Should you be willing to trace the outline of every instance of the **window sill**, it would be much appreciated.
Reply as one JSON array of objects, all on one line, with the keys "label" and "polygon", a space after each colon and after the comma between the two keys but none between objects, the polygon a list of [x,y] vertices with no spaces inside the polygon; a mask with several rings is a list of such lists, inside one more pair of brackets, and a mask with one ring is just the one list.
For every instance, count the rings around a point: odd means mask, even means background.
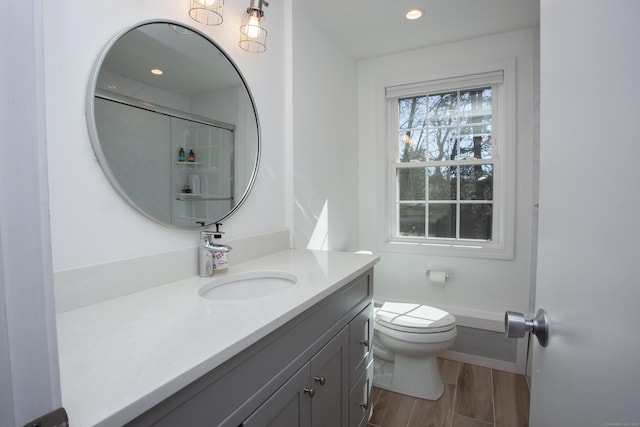
[{"label": "window sill", "polygon": [[451,257],[461,257],[487,259],[510,260],[514,260],[514,252],[512,244],[498,244],[487,242],[461,242],[457,243],[443,242],[443,243],[419,241],[390,240],[379,244],[379,250],[383,252],[404,253],[422,255],[429,255]]}]

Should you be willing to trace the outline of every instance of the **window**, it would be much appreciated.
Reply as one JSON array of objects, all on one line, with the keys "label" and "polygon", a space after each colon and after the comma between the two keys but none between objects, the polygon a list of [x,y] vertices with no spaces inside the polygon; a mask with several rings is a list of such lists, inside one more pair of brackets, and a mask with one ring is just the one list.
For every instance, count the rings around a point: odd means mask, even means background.
[{"label": "window", "polygon": [[508,212],[512,211],[513,197],[507,198],[507,189],[513,187],[506,181],[512,166],[503,164],[512,159],[506,155],[506,117],[503,104],[503,70],[475,75],[386,88],[390,124],[391,155],[389,179],[390,198],[389,242],[452,249],[465,252],[510,254],[512,233],[508,233]]}]

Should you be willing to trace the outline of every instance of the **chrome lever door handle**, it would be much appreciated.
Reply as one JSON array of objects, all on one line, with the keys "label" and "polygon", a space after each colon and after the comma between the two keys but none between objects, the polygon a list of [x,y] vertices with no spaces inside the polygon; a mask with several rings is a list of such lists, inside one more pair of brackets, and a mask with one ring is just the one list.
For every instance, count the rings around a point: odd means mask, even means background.
[{"label": "chrome lever door handle", "polygon": [[549,339],[549,326],[547,317],[545,312],[543,309],[539,309],[536,314],[535,318],[527,321],[522,313],[510,311],[505,312],[505,333],[507,337],[513,337],[517,338],[524,337],[528,331],[529,332],[533,333],[537,338],[541,346],[546,347]]}]

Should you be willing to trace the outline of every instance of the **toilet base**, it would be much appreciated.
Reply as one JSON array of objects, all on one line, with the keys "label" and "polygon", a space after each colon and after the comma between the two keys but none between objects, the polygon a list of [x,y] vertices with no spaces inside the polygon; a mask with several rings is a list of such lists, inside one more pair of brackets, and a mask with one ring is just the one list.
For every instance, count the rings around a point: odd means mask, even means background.
[{"label": "toilet base", "polygon": [[416,358],[395,354],[395,362],[374,359],[374,376],[373,385],[379,388],[427,400],[436,400],[440,398],[444,391],[444,386],[438,368],[437,357],[422,357]]}]

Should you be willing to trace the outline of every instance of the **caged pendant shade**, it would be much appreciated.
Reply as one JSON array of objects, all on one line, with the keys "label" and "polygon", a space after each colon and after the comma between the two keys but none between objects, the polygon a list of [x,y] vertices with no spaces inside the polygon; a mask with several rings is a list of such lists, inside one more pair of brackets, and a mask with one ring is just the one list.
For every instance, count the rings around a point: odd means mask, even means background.
[{"label": "caged pendant shade", "polygon": [[260,53],[266,51],[266,40],[267,34],[266,21],[264,14],[263,7],[268,7],[269,5],[265,0],[258,0],[258,7],[255,6],[255,0],[251,0],[250,6],[246,11],[242,19],[242,23],[240,27],[240,36],[239,47],[246,51],[256,53]]},{"label": "caged pendant shade", "polygon": [[196,21],[206,25],[214,26],[222,24],[223,20],[223,14],[224,0],[190,0],[189,16]]}]

